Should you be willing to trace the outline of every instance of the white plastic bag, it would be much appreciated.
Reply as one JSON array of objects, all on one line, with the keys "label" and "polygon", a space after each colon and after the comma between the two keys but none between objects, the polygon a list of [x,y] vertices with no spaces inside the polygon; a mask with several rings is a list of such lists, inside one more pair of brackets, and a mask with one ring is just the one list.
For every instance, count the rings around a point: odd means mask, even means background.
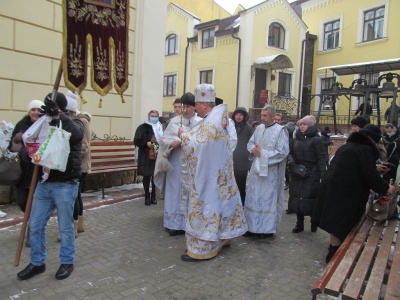
[{"label": "white plastic bag", "polygon": [[65,171],[70,151],[70,146],[69,141],[71,134],[62,129],[62,125],[60,120],[60,127],[53,126],[49,126],[48,133],[46,138],[32,158],[32,163],[34,163],[53,170]]},{"label": "white plastic bag", "polygon": [[47,136],[49,127],[50,121],[51,123],[52,117],[45,115],[40,118],[28,128],[22,136],[28,155],[32,158],[40,146],[45,140]]}]

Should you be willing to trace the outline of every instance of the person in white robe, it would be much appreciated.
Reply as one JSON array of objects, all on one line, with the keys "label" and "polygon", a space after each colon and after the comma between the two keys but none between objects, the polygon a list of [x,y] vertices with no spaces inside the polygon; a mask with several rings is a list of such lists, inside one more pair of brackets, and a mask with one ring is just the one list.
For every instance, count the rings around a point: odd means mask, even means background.
[{"label": "person in white robe", "polygon": [[185,229],[187,208],[187,198],[188,200],[187,188],[181,193],[181,185],[186,183],[181,180],[181,141],[178,135],[179,128],[183,128],[189,132],[202,118],[195,113],[195,106],[194,95],[188,92],[183,95],[180,100],[182,107],[182,111],[181,115],[172,118],[169,123],[160,140],[160,145],[159,154],[157,158],[155,169],[154,182],[158,189],[164,193],[164,226],[169,232],[171,236],[183,234]]},{"label": "person in white robe", "polygon": [[215,107],[215,90],[213,86],[208,84],[201,84],[196,87],[195,92],[196,112],[203,118],[192,131],[186,132],[181,128],[178,133],[182,140],[182,162],[186,163],[188,172],[189,193],[187,218],[185,230],[186,234],[186,253],[180,257],[184,261],[196,261],[207,260],[217,256],[223,247],[230,245],[231,239],[244,234],[247,230],[247,225],[238,189],[234,178],[232,152],[228,130],[229,121],[227,105],[223,104]]},{"label": "person in white robe", "polygon": [[247,148],[250,153],[250,159],[253,160],[248,179],[248,185],[245,203],[245,213],[249,230],[244,236],[256,235],[262,238],[272,237],[277,231],[281,221],[284,199],[284,189],[286,158],[289,153],[289,145],[288,134],[284,127],[276,123],[273,118],[276,111],[271,105],[265,105],[261,112],[261,118],[262,124],[257,127],[253,135],[248,142]]}]

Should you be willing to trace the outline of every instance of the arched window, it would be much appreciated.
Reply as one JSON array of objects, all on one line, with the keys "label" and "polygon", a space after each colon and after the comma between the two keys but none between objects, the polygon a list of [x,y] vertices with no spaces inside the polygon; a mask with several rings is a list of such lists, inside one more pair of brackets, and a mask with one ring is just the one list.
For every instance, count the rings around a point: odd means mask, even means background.
[{"label": "arched window", "polygon": [[177,54],[178,52],[178,39],[176,34],[171,34],[167,36],[165,46],[165,56]]},{"label": "arched window", "polygon": [[285,30],[282,25],[276,22],[270,24],[268,34],[268,46],[284,49],[285,35]]}]

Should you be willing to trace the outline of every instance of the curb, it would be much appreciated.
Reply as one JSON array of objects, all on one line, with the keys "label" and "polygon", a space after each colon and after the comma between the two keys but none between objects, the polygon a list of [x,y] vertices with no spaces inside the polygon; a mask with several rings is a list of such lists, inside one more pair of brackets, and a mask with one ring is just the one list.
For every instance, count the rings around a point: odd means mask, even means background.
[{"label": "curb", "polygon": [[[85,204],[84,205],[84,210],[86,210],[99,207],[101,206],[105,206],[110,205],[121,202],[138,198],[144,197],[145,193],[138,193],[136,194],[132,194],[127,196],[123,196],[107,200],[101,201],[95,201]],[[23,222],[23,217],[18,217],[13,219],[7,220],[0,222],[0,229],[16,225]],[[56,216],[54,212],[51,217]]]}]

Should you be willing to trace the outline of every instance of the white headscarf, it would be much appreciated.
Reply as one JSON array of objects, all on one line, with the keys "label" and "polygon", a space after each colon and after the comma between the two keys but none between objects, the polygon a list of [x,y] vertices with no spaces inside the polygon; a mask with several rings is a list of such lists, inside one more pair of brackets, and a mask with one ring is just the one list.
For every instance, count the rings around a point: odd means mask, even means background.
[{"label": "white headscarf", "polygon": [[151,125],[153,129],[154,134],[158,144],[160,143],[160,139],[163,134],[163,128],[161,123],[159,122],[158,122],[155,124],[151,123],[148,119],[145,123]]}]

